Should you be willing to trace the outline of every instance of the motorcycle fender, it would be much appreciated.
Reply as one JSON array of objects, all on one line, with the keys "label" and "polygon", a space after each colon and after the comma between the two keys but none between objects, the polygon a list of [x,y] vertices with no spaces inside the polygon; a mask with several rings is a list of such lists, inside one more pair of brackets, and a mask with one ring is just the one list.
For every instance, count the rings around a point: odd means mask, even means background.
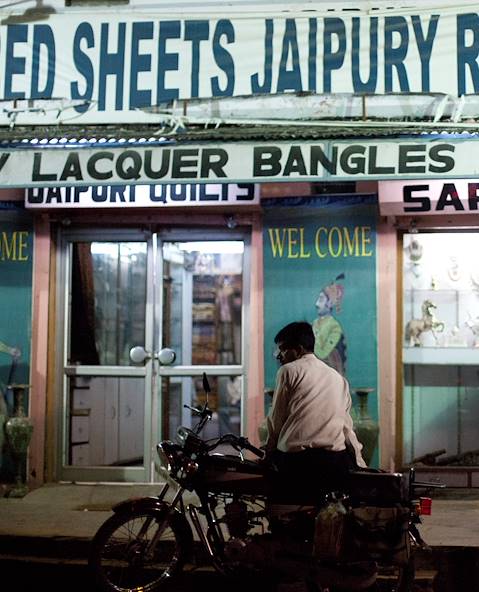
[{"label": "motorcycle fender", "polygon": [[155,510],[161,512],[165,512],[169,510],[170,506],[168,503],[153,496],[148,497],[144,497],[130,498],[120,502],[113,506],[112,510],[116,513],[130,512],[134,512],[146,510]]},{"label": "motorcycle fender", "polygon": [[185,516],[176,507],[171,513],[171,506],[169,503],[152,496],[153,497],[145,497],[131,498],[123,501],[113,506],[112,510],[116,513],[123,513],[127,514],[141,512],[147,510],[155,512],[160,516],[170,512],[170,516],[171,524],[176,531],[180,538],[184,553],[189,560],[192,556],[193,548],[193,535],[190,525]]}]

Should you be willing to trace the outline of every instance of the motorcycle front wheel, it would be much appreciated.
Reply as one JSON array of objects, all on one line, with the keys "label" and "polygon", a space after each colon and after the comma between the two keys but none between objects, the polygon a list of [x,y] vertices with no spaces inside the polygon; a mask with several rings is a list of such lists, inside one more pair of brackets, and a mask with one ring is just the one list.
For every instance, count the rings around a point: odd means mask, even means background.
[{"label": "motorcycle front wheel", "polygon": [[158,589],[161,584],[182,569],[185,559],[183,535],[180,528],[169,517],[153,510],[144,509],[135,513],[114,514],[99,528],[92,542],[89,564],[97,583],[106,592],[148,592]]}]

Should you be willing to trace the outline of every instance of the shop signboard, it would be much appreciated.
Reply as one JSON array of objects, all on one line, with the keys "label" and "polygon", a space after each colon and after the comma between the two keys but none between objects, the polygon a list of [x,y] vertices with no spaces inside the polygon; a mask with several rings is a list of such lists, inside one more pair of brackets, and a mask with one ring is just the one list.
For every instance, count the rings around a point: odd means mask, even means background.
[{"label": "shop signboard", "polygon": [[33,187],[26,190],[25,195],[26,208],[108,208],[169,207],[191,207],[212,206],[221,207],[234,205],[243,206],[259,204],[259,186],[251,183],[237,184],[216,184],[207,183],[201,184],[131,185],[115,185],[76,187]]},{"label": "shop signboard", "polygon": [[[158,113],[175,100],[219,97],[238,97],[284,93],[343,93],[366,94],[411,93],[441,93],[457,96],[479,93],[479,14],[462,7],[425,11],[420,9],[368,12],[282,14],[270,7],[269,14],[226,15],[181,17],[157,9],[101,12],[90,6],[87,11],[50,14],[48,22],[18,22],[0,27],[0,94],[7,104],[0,114],[0,123],[36,123],[52,111],[57,123],[158,122]],[[40,100],[42,105],[32,107],[29,100]]]},{"label": "shop signboard", "polygon": [[379,182],[378,196],[381,216],[396,216],[470,214],[477,214],[479,210],[479,179],[470,179],[458,179],[436,180],[419,179],[408,181],[387,181]]},{"label": "shop signboard", "polygon": [[[107,147],[97,144],[36,146],[28,144],[0,150],[0,187],[83,187],[74,193],[29,192],[26,207],[40,207],[46,200],[50,208],[57,202],[77,204],[91,198],[91,204],[110,201],[103,193],[88,194],[88,187],[103,185],[140,185],[218,183],[251,183],[293,181],[377,180],[396,179],[479,177],[479,138],[466,138],[429,138],[384,140],[380,139],[345,141],[326,140],[315,142],[255,142],[189,144],[147,143],[112,144]],[[141,203],[140,191],[136,194],[132,191],[123,203]],[[145,198],[147,203],[165,203],[162,196],[151,194]],[[247,201],[253,196],[242,190],[236,194],[236,202]],[[215,189],[219,202],[226,201],[225,189]],[[191,202],[195,201],[196,192],[188,197]],[[228,200],[235,196],[228,191]]]},{"label": "shop signboard", "polygon": [[329,197],[323,203],[320,198],[304,198],[304,206],[297,198],[294,205],[282,206],[279,199],[265,201],[264,230],[264,288],[265,386],[273,389],[278,363],[273,354],[275,349],[274,336],[285,325],[294,321],[309,321],[315,334],[315,352],[318,357],[341,372],[349,381],[353,398],[357,405],[356,390],[372,389],[369,396],[369,412],[372,418],[378,420],[376,276],[376,208],[372,205],[358,203],[356,199],[348,205],[348,197],[344,196],[334,205]]}]

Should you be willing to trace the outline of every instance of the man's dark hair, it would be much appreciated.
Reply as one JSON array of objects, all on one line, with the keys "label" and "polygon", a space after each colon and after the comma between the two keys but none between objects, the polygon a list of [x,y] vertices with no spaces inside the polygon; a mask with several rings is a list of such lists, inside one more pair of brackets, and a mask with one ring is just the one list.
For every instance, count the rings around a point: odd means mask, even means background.
[{"label": "man's dark hair", "polygon": [[276,344],[280,343],[284,344],[284,346],[293,348],[296,347],[301,346],[308,352],[314,352],[315,338],[312,327],[309,322],[292,322],[281,329],[273,339]]}]

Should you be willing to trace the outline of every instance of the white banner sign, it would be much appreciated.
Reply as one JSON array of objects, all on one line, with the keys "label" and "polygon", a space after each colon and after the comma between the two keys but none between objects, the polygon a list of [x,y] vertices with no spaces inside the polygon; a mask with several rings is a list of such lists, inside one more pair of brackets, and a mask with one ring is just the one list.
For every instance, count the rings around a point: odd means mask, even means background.
[{"label": "white banner sign", "polygon": [[126,208],[149,207],[179,207],[186,206],[190,207],[207,206],[241,206],[259,204],[259,187],[252,184],[204,184],[148,185],[116,185],[85,187],[48,187],[30,188],[26,190],[25,202],[26,208]]},{"label": "white banner sign", "polygon": [[421,141],[417,140],[334,142],[303,142],[199,144],[178,145],[141,143],[124,145],[85,145],[62,147],[29,147],[0,151],[0,187],[49,187],[70,186],[85,187],[103,185],[146,185],[200,183],[251,183],[284,181],[375,180],[406,178],[479,177],[479,141],[471,139],[459,141]]},{"label": "white banner sign", "polygon": [[379,182],[379,202],[381,215],[388,216],[446,214],[464,214],[479,213],[479,179],[448,179],[447,181],[439,180],[389,181]]},{"label": "white banner sign", "polygon": [[[458,96],[479,93],[479,12],[426,12],[349,16],[342,13],[329,16],[213,19],[166,20],[163,15],[144,15],[136,13],[106,15],[92,7],[90,14],[54,14],[45,22],[0,26],[0,95],[4,101],[16,102],[30,99],[65,100],[64,107],[58,115],[59,121],[92,122],[151,121],[148,109],[171,103],[176,99],[246,96],[292,92],[377,94],[398,93],[443,93]],[[15,104],[15,121],[25,123],[29,117]]]}]

